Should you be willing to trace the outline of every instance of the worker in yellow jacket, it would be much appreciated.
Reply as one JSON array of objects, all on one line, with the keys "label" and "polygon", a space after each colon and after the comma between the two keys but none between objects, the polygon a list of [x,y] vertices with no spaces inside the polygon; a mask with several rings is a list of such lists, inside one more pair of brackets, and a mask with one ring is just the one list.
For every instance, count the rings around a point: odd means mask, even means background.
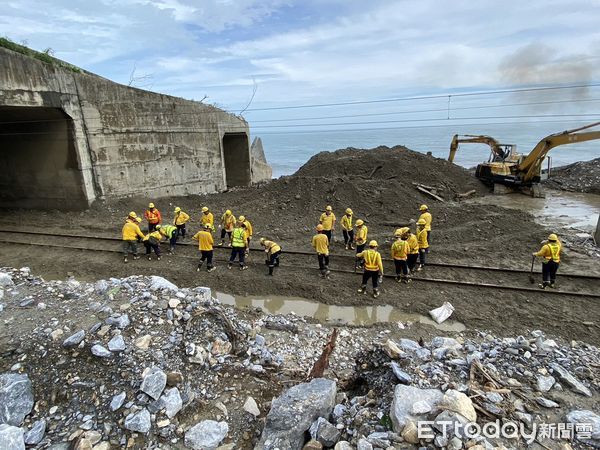
[{"label": "worker in yellow jacket", "polygon": [[226,210],[224,214],[221,217],[220,223],[221,231],[221,241],[219,245],[223,246],[225,242],[225,236],[227,235],[229,242],[228,246],[231,247],[231,239],[232,233],[236,223],[236,219],[231,210]]},{"label": "worker in yellow jacket", "polygon": [[144,238],[143,242],[146,248],[146,255],[149,261],[152,261],[151,252],[154,251],[158,261],[162,260],[161,259],[160,243],[163,237],[160,231],[161,225],[157,224],[154,231],[148,233]]},{"label": "worker in yellow jacket", "polygon": [[201,258],[199,263],[197,267],[197,271],[200,271],[202,266],[205,260],[207,263],[207,272],[213,272],[216,268],[213,264],[213,248],[214,242],[213,237],[211,232],[212,230],[210,224],[205,224],[203,229],[196,233],[192,238],[193,239],[198,241],[199,245],[199,249],[201,253]]},{"label": "worker in yellow jacket", "polygon": [[432,216],[428,209],[427,205],[424,204],[419,207],[421,213],[419,217],[419,220],[423,219],[425,222],[425,230],[427,233],[427,239],[429,243],[430,241],[431,227],[432,220]]},{"label": "worker in yellow jacket", "polygon": [[359,293],[366,293],[368,280],[371,279],[373,287],[373,297],[376,298],[379,296],[379,285],[380,277],[383,277],[383,272],[384,270],[381,255],[377,250],[378,244],[374,239],[369,242],[369,249],[365,250],[356,256],[364,260],[364,269],[361,286],[358,290]]},{"label": "worker in yellow jacket", "polygon": [[335,229],[336,217],[332,210],[332,206],[327,206],[325,210],[320,217],[319,222],[323,227],[323,234],[327,236],[329,243],[333,242],[332,241],[332,234]]},{"label": "worker in yellow jacket", "polygon": [[346,208],[344,217],[342,215],[341,223],[343,234],[345,246],[346,250],[350,249],[354,249],[353,245],[354,239],[353,210],[349,208]]},{"label": "worker in yellow jacket", "polygon": [[396,281],[407,283],[411,281],[409,277],[408,265],[407,261],[408,257],[409,245],[407,241],[408,236],[404,233],[402,229],[397,229],[394,234],[395,241],[393,243],[391,249],[391,255],[395,265],[396,277]]},{"label": "worker in yellow jacket", "polygon": [[190,220],[190,216],[186,212],[182,211],[180,207],[175,207],[174,214],[173,225],[177,227],[178,236],[180,236],[182,240],[185,238],[186,232],[186,223]]},{"label": "worker in yellow jacket", "polygon": [[312,241],[312,247],[316,250],[317,254],[320,273],[322,277],[326,277],[330,274],[329,265],[329,239],[324,232],[325,231],[322,224],[318,224],[316,228],[317,234],[313,236]]},{"label": "worker in yellow jacket", "polygon": [[264,248],[267,255],[266,265],[267,265],[269,270],[268,275],[273,276],[274,268],[279,266],[279,260],[282,250],[280,245],[273,241],[268,240],[264,238],[260,238],[260,245]]},{"label": "worker in yellow jacket", "polygon": [[240,270],[245,270],[249,267],[245,263],[246,248],[248,247],[247,234],[245,227],[245,220],[242,220],[244,216],[240,216],[236,225],[232,232],[232,243],[231,241],[232,250],[228,265],[228,269],[231,269],[236,257],[239,257]]},{"label": "worker in yellow jacket", "polygon": [[128,254],[131,253],[134,260],[140,259],[137,252],[137,238],[144,239],[144,235],[140,229],[138,219],[140,219],[135,212],[131,211],[129,214],[122,228],[123,251],[124,263],[128,263]]},{"label": "worker in yellow jacket", "polygon": [[545,289],[546,287],[555,288],[556,278],[556,274],[560,264],[560,256],[562,245],[556,234],[553,233],[548,236],[548,240],[546,242],[538,252],[533,253],[533,257],[541,257],[544,259],[542,265],[542,283],[539,285],[541,289]]},{"label": "worker in yellow jacket", "polygon": [[412,233],[409,227],[401,228],[402,233],[406,238],[408,246],[407,266],[410,274],[414,273],[417,263],[419,255],[419,247],[418,240],[416,235]]},{"label": "worker in yellow jacket", "polygon": [[428,233],[426,229],[426,221],[423,219],[419,219],[417,222],[417,230],[416,234],[419,247],[419,265],[417,271],[421,270],[425,267],[426,263],[426,256],[429,252]]},{"label": "worker in yellow jacket", "polygon": [[250,248],[250,244],[253,234],[253,229],[252,225],[248,219],[244,216],[240,216],[239,219],[240,220],[244,223],[245,227],[247,244],[246,251],[246,256],[250,255],[249,254]]},{"label": "worker in yellow jacket", "polygon": [[204,206],[203,208],[202,206],[201,224],[204,229],[205,224],[209,224],[211,228],[211,231],[214,231],[214,217],[212,213],[209,209],[208,207]]},{"label": "worker in yellow jacket", "polygon": [[368,227],[365,225],[363,220],[359,219],[356,222],[356,228],[354,238],[356,245],[356,259],[355,268],[359,270],[362,266],[362,259],[358,258],[358,254],[363,252],[365,248],[367,242],[368,236]]}]

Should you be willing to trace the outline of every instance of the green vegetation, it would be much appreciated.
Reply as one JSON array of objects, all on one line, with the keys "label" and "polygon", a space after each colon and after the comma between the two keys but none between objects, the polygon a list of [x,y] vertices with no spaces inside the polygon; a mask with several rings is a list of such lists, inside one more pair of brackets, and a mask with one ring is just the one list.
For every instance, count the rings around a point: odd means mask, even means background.
[{"label": "green vegetation", "polygon": [[22,45],[16,43],[5,37],[4,38],[0,37],[0,47],[2,47],[27,56],[32,57],[46,63],[73,71],[78,73],[82,71],[80,68],[55,58],[50,54],[54,53],[50,47],[43,52],[39,52]]}]

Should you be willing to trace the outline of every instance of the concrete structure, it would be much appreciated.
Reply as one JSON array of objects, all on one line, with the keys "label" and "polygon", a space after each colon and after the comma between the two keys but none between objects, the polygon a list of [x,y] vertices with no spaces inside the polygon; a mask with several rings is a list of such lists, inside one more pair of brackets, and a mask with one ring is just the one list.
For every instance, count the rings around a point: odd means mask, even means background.
[{"label": "concrete structure", "polygon": [[92,74],[42,62],[0,47],[0,175],[0,206],[11,207],[81,208],[87,206],[97,199],[142,196],[152,199],[162,197],[217,192],[235,186],[245,186],[271,178],[271,171],[261,151],[250,152],[248,123],[241,118],[208,105],[120,85]]}]

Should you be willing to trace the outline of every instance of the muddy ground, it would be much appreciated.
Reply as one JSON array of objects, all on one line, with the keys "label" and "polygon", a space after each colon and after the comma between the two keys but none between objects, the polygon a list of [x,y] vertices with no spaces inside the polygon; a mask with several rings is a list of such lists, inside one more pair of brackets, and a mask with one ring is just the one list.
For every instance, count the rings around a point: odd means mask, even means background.
[{"label": "muddy ground", "polygon": [[[174,206],[179,206],[192,216],[191,231],[199,229],[200,208],[209,206],[217,218],[226,208],[248,217],[255,227],[255,242],[262,236],[276,239],[285,249],[311,251],[310,240],[319,216],[326,205],[331,204],[339,220],[348,206],[355,210],[355,218],[366,219],[371,237],[379,240],[381,250],[387,257],[393,229],[417,218],[419,205],[427,202],[434,217],[430,260],[529,269],[531,252],[539,249],[540,243],[550,232],[563,231],[543,228],[528,213],[496,207],[463,203],[456,195],[473,190],[477,196],[488,195],[488,189],[465,170],[448,162],[398,147],[381,147],[370,151],[350,149],[316,155],[297,174],[249,188],[234,189],[224,193],[181,198],[151,199],[134,198],[110,202],[99,202],[85,212],[65,213],[57,211],[4,211],[0,218],[0,227],[69,232],[119,238],[124,217],[132,209],[142,214],[149,201],[154,201],[165,219],[171,219]],[[418,283],[399,285],[386,279],[380,297],[376,299],[356,294],[359,279],[350,274],[333,274],[330,280],[319,279],[316,269],[316,259],[285,256],[275,278],[267,277],[262,255],[257,252],[250,253],[250,270],[243,272],[225,269],[225,250],[216,251],[218,270],[210,274],[195,271],[197,250],[183,246],[175,256],[156,261],[141,260],[124,265],[119,254],[3,244],[0,266],[30,266],[34,274],[63,279],[70,273],[78,279],[89,280],[138,274],[165,276],[181,287],[204,285],[216,291],[237,295],[284,295],[307,298],[328,304],[356,305],[369,304],[388,304],[401,308],[404,312],[427,314],[428,310],[450,301],[456,308],[454,317],[471,329],[489,330],[500,335],[518,335],[537,328],[565,339],[578,339],[594,344],[600,343],[600,312],[594,299],[549,295],[543,292],[513,292],[489,289]],[[561,271],[600,274],[598,261],[579,253],[575,247],[565,251]],[[473,273],[469,280],[531,287],[526,276],[492,279],[487,275]],[[417,191],[413,183],[421,183],[432,187],[447,201],[439,202]],[[332,257],[331,268],[352,269],[352,259]],[[345,253],[339,227],[332,250],[334,254]],[[599,289],[593,284],[570,282],[569,290]],[[119,242],[101,244],[108,249],[119,249]],[[426,270],[435,277],[435,267]],[[285,266],[302,265],[310,269]],[[389,262],[385,272],[391,273]]]}]

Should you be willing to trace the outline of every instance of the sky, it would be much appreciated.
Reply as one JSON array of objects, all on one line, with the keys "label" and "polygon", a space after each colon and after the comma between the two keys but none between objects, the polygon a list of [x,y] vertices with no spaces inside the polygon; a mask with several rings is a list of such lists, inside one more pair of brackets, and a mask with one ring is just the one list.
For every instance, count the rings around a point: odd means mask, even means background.
[{"label": "sky", "polygon": [[[448,99],[338,108],[259,111],[261,108],[394,98],[500,89],[517,86],[600,83],[600,0],[506,0],[402,1],[362,0],[74,0],[4,0],[0,15],[0,35],[40,51],[50,48],[56,57],[117,82],[216,105],[234,113],[246,109],[244,116],[258,127],[270,125],[277,131],[277,122],[261,122],[288,118],[310,125],[310,118],[368,113],[373,114],[444,108],[447,103],[453,107],[546,102],[553,99],[578,101],[533,108],[538,112],[594,113],[600,110],[600,86],[545,94]],[[450,111],[410,113],[411,120],[450,115]],[[383,121],[386,115],[367,119],[339,118],[337,122]],[[456,111],[452,114],[491,114],[487,111]],[[532,108],[523,105],[518,111],[531,113]],[[493,110],[497,116],[507,111]]]}]

